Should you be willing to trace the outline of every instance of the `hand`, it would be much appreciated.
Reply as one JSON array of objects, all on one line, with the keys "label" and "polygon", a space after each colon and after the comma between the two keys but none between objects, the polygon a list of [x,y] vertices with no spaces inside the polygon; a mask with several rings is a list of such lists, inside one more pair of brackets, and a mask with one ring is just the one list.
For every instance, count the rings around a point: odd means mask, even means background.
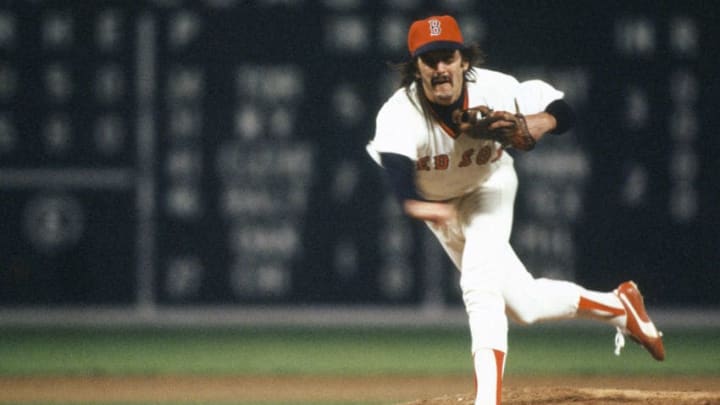
[{"label": "hand", "polygon": [[454,205],[452,204],[441,202],[433,202],[408,199],[404,201],[403,207],[406,214],[411,217],[417,219],[432,222],[434,225],[442,227],[455,220],[457,216],[457,211]]},{"label": "hand", "polygon": [[546,112],[542,112],[535,114],[530,114],[525,116],[528,129],[531,135],[537,140],[538,140],[545,134],[555,129],[557,124],[557,122],[554,116]]},{"label": "hand", "polygon": [[536,140],[529,129],[525,116],[520,112],[517,100],[515,106],[517,112],[513,113],[505,111],[495,111],[486,106],[482,105],[465,110],[456,110],[453,114],[453,121],[458,125],[460,133],[475,139],[483,139],[496,141],[506,148],[510,147],[521,150],[528,151],[534,148]]}]

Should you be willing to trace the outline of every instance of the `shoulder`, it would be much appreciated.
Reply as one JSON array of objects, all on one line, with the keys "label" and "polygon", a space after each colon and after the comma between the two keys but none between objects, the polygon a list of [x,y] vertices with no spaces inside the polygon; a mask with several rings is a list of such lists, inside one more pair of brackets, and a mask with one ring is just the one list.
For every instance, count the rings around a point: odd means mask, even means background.
[{"label": "shoulder", "polygon": [[509,86],[514,87],[519,84],[518,80],[514,76],[498,71],[483,68],[473,67],[472,72],[475,78],[474,85],[486,87],[488,86],[505,87]]},{"label": "shoulder", "polygon": [[371,143],[371,149],[377,153],[393,153],[403,155],[412,159],[416,158],[418,145],[422,143],[426,132],[423,117],[417,106],[411,99],[414,94],[412,87],[409,95],[404,88],[396,91],[381,107],[376,119],[375,134]]},{"label": "shoulder", "polygon": [[394,109],[409,109],[413,108],[413,102],[417,96],[414,84],[409,90],[409,91],[404,88],[400,88],[395,91],[386,101],[381,108],[381,110]]},{"label": "shoulder", "polygon": [[[551,93],[559,91],[543,80],[537,79],[531,79],[520,82],[518,79],[511,75],[497,71],[479,68],[472,68],[476,78],[475,83],[471,84],[485,89],[495,89],[511,91],[521,94],[528,91],[533,92]],[[559,97],[562,97],[561,92]]]},{"label": "shoulder", "polygon": [[558,98],[562,98],[563,93],[548,83],[542,80],[536,79],[532,79],[520,83],[519,88],[521,92],[532,92],[544,94],[554,94]]},{"label": "shoulder", "polygon": [[408,92],[405,88],[401,88],[395,91],[386,101],[381,107],[378,113],[377,118],[378,121],[383,121],[387,119],[397,120],[400,117],[406,120],[411,119],[421,113],[418,109],[419,103],[414,86],[412,86]]},{"label": "shoulder", "polygon": [[471,106],[478,105],[487,105],[494,109],[510,111],[513,106],[514,97],[517,92],[519,83],[513,76],[500,72],[487,69],[473,68],[472,75],[474,80],[467,83],[469,98],[469,103]]}]

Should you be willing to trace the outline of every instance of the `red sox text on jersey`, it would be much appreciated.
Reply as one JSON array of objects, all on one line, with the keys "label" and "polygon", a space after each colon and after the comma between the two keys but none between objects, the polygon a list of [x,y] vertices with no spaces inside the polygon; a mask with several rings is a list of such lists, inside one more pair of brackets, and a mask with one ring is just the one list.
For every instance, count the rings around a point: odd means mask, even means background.
[{"label": "red sox text on jersey", "polygon": [[[472,164],[483,165],[489,163],[491,157],[493,148],[488,145],[485,145],[476,152],[476,148],[470,148],[466,150],[461,154],[461,158],[457,165],[460,168],[469,166]],[[447,170],[453,162],[448,154],[442,154],[434,156],[424,156],[417,159],[416,166],[416,170],[420,171],[441,170]],[[493,161],[500,157],[501,148]]]}]

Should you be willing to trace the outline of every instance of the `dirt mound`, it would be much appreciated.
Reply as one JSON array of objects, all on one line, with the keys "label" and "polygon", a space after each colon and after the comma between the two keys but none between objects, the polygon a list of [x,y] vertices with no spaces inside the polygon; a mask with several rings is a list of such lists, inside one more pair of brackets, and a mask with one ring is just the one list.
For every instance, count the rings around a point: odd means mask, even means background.
[{"label": "dirt mound", "polygon": [[[644,404],[667,405],[720,405],[720,393],[702,392],[654,391],[623,389],[574,388],[546,388],[534,387],[521,389],[503,389],[503,405],[529,405],[546,404],[561,405],[570,404],[574,405],[581,404]],[[410,402],[401,405],[473,405],[473,397],[471,393]]]},{"label": "dirt mound", "polygon": [[[311,403],[334,402],[373,402],[386,404],[421,405],[472,405],[473,380],[466,375],[452,376],[311,376],[271,375],[259,376],[138,375],[134,376],[0,376],[0,403],[144,403],[165,404],[193,402],[210,403],[226,402],[279,403],[296,402]],[[689,376],[508,376],[503,387],[503,405],[536,404],[625,404],[720,405],[720,376]],[[443,396],[449,393],[467,393],[460,395]],[[426,399],[407,402],[415,397]]]}]

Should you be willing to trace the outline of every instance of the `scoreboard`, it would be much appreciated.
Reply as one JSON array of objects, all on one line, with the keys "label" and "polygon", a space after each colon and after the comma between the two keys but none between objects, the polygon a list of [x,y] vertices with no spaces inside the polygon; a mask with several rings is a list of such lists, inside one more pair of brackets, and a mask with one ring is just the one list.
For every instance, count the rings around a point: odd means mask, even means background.
[{"label": "scoreboard", "polygon": [[487,55],[487,67],[508,72],[521,79],[542,78],[563,91],[578,113],[580,123],[567,135],[546,138],[533,153],[515,156],[520,179],[513,244],[533,275],[576,280],[594,289],[608,289],[632,277],[663,304],[717,304],[712,286],[720,285],[718,221],[717,150],[718,106],[716,6],[699,0],[661,6],[643,1],[624,3],[526,2],[520,10],[500,1],[323,1],[281,0],[14,1],[0,6],[0,307],[258,305],[320,304],[460,305],[456,271],[423,225],[404,218],[363,147],[373,134],[375,114],[399,79],[386,64],[404,60],[406,30],[412,20],[426,16],[425,10],[442,10],[457,15],[468,42],[478,42]]}]

